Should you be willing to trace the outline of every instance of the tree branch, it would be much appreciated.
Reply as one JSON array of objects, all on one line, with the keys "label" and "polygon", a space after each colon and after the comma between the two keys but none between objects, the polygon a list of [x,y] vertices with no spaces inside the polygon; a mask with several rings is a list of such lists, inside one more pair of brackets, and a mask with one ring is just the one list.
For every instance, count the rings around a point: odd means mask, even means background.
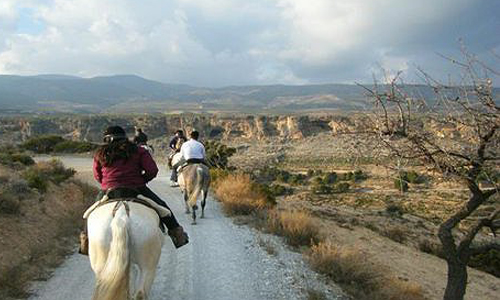
[{"label": "tree branch", "polygon": [[500,243],[498,242],[490,242],[492,243],[483,244],[475,246],[472,246],[470,249],[470,255],[472,256],[480,254],[486,253],[491,250],[495,250],[500,251]]}]

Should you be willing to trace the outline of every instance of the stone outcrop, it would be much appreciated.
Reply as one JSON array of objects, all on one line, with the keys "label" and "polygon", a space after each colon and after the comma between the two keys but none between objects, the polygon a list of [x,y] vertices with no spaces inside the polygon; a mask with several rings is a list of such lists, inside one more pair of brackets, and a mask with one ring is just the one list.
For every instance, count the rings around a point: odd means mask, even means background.
[{"label": "stone outcrop", "polygon": [[[341,115],[337,114],[311,115],[231,115],[201,114],[179,114],[175,115],[145,114],[143,115],[87,115],[28,117],[8,117],[0,118],[0,138],[5,142],[21,142],[32,136],[51,134],[61,135],[70,139],[97,142],[101,140],[103,130],[109,125],[119,125],[125,128],[131,136],[134,132],[134,126],[140,127],[149,135],[150,139],[170,137],[176,130],[181,129],[187,132],[197,128],[204,138],[226,140],[237,138],[245,140],[259,140],[272,139],[289,140],[300,139],[321,133],[342,134],[354,134],[368,131],[371,123],[365,115]],[[454,128],[436,128],[436,131],[442,131],[444,135],[456,134]]]}]

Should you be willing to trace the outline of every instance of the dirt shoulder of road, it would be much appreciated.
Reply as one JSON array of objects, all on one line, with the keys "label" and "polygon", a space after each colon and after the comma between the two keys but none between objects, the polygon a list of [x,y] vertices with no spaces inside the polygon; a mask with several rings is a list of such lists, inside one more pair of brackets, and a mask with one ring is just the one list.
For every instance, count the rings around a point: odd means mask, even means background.
[{"label": "dirt shoulder of road", "polygon": [[[297,197],[291,197],[286,200],[281,200],[278,205],[282,209],[297,209],[309,211],[314,215],[326,239],[339,246],[352,246],[367,254],[370,258],[384,266],[388,267],[395,276],[405,281],[417,283],[423,288],[426,297],[430,299],[442,299],[446,285],[447,273],[446,261],[436,256],[421,251],[414,246],[419,241],[415,232],[409,232],[407,244],[397,242],[373,230],[366,228],[364,222],[376,223],[376,218],[386,226],[395,227],[397,223],[407,223],[408,227],[417,226],[423,221],[410,215],[403,218],[395,218],[393,225],[387,225],[389,217],[383,217],[376,213],[372,214],[347,207],[318,207],[310,202],[304,201]],[[500,278],[473,268],[468,268],[469,278],[465,299],[476,300],[476,299],[489,300],[498,299],[500,284]],[[428,223],[424,225],[426,231],[421,228],[418,230],[431,232],[436,229]]]},{"label": "dirt shoulder of road", "polygon": [[[15,299],[27,296],[26,287],[31,280],[41,280],[50,277],[50,271],[61,263],[67,255],[75,251],[78,239],[78,234],[82,226],[82,213],[88,207],[91,200],[92,189],[75,179],[71,179],[58,185],[50,183],[46,192],[42,193],[32,189],[27,189],[17,196],[19,200],[19,211],[11,213],[0,212],[0,299]],[[23,182],[18,171],[0,165],[0,177],[5,184],[2,188],[3,193],[12,193],[12,191],[5,191],[10,184],[20,186]]]}]

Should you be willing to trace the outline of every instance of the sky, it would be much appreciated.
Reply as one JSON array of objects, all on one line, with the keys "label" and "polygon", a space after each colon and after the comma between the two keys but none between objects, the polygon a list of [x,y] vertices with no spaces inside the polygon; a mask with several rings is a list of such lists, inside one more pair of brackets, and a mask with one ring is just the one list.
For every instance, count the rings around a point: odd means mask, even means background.
[{"label": "sky", "polygon": [[158,81],[212,87],[234,85],[343,83],[370,82],[375,78],[383,77],[383,70],[390,75],[401,70],[408,82],[419,82],[418,67],[439,79],[446,80],[458,73],[455,66],[442,56],[461,59],[461,45],[499,71],[500,58],[500,0],[233,0],[0,0],[0,74],[34,75],[39,74],[63,74],[87,77],[120,74],[134,74]]}]

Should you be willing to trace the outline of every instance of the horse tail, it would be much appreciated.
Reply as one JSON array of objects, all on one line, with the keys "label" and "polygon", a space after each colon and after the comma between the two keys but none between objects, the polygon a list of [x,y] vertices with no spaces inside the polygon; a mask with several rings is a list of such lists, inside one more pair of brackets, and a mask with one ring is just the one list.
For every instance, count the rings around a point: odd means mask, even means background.
[{"label": "horse tail", "polygon": [[188,199],[189,206],[193,207],[196,205],[198,197],[203,187],[203,183],[204,177],[203,168],[200,166],[196,166],[196,173],[194,185],[194,188]]},{"label": "horse tail", "polygon": [[96,275],[96,283],[94,291],[93,300],[123,300],[128,299],[129,289],[129,275],[130,267],[128,225],[129,219],[125,211],[125,207],[121,207],[117,212],[111,223],[112,238],[106,262],[102,270]]}]

